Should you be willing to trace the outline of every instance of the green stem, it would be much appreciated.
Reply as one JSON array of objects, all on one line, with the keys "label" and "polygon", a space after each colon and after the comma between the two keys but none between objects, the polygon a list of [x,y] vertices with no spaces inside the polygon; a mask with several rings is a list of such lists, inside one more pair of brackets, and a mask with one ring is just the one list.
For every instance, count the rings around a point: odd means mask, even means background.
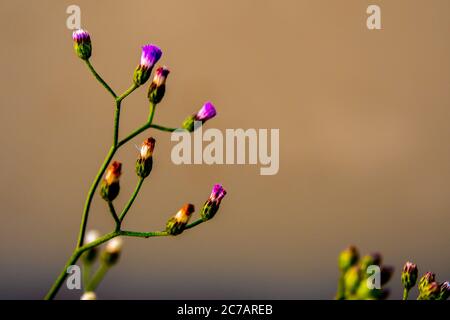
[{"label": "green stem", "polygon": [[85,291],[92,291],[96,290],[96,289],[106,274],[109,269],[109,266],[103,263],[102,263],[92,278]]},{"label": "green stem", "polygon": [[133,83],[134,84],[130,86],[123,94],[116,98],[116,101],[120,103],[120,102],[133,92],[133,91],[137,89],[138,87],[137,85]]},{"label": "green stem", "polygon": [[114,125],[113,142],[113,146],[116,147],[117,147],[118,144],[119,132],[120,113],[121,109],[121,103],[120,101],[116,101],[116,107],[114,117]]},{"label": "green stem", "polygon": [[82,266],[83,270],[82,269],[83,288],[87,288],[87,287],[90,277],[92,263],[88,262],[83,262]]},{"label": "green stem", "polygon": [[168,236],[169,234],[165,231],[148,232],[144,232],[126,231],[120,231],[122,236],[137,237],[145,238],[163,236]]},{"label": "green stem", "polygon": [[109,163],[116,152],[117,148],[111,147],[109,152],[105,159],[94,180],[91,186],[86,200],[82,217],[77,245],[78,248],[82,246],[83,244],[88,218],[90,206],[96,189]]},{"label": "green stem", "polygon": [[155,111],[155,105],[151,104],[150,105],[150,110],[148,119],[146,123],[139,128],[134,131],[125,138],[118,142],[117,147],[120,147],[144,131],[151,127]]},{"label": "green stem", "polygon": [[113,90],[111,88],[101,77],[96,71],[92,65],[89,60],[85,60],[86,63],[88,67],[94,76],[102,85],[116,100],[117,96]]},{"label": "green stem", "polygon": [[124,220],[125,216],[129,210],[137,196],[144,181],[144,178],[141,177],[138,181],[138,182],[134,191],[131,197],[120,215],[118,219],[119,221],[119,225]]},{"label": "green stem", "polygon": [[171,132],[173,132],[178,129],[176,128],[171,128],[163,126],[157,125],[158,124],[153,124],[149,127],[162,131]]},{"label": "green stem", "polygon": [[344,272],[341,272],[338,282],[338,288],[336,296],[336,300],[344,300],[345,298],[345,285],[344,276]]},{"label": "green stem", "polygon": [[189,229],[194,227],[200,224],[205,222],[204,220],[200,218],[200,219],[197,220],[189,224],[185,227],[185,229]]},{"label": "green stem", "polygon": [[403,300],[407,300],[408,299],[409,289],[408,291],[405,287],[404,289],[403,294]]},{"label": "green stem", "polygon": [[116,224],[116,230],[119,230],[120,228],[120,223],[121,223],[120,219],[119,219],[114,207],[113,203],[110,201],[108,201],[108,206],[111,214]]}]

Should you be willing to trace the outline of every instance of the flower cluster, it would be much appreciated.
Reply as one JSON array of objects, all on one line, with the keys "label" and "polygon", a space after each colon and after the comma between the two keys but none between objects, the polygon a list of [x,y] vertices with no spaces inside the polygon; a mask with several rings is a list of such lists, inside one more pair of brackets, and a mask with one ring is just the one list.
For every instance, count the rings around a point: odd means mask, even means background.
[{"label": "flower cluster", "polygon": [[341,252],[338,259],[338,264],[340,272],[340,276],[336,298],[340,300],[346,299],[371,300],[379,300],[386,299],[389,293],[388,289],[384,288],[385,284],[389,281],[392,276],[394,269],[390,266],[382,265],[382,256],[378,253],[368,254],[360,258],[358,251],[355,246],[351,246]]},{"label": "flower cluster", "polygon": [[[90,70],[98,81],[113,97],[116,105],[112,146],[89,191],[84,209],[78,242],[71,259],[67,263],[74,264],[80,256],[84,267],[84,285],[85,292],[81,298],[83,300],[93,300],[97,298],[95,290],[108,270],[117,263],[122,249],[122,242],[119,236],[126,236],[146,238],[157,236],[176,236],[185,231],[209,220],[215,215],[226,192],[221,185],[215,185],[210,196],[205,203],[197,220],[189,224],[190,219],[194,213],[194,205],[189,203],[185,205],[171,218],[167,221],[165,229],[161,231],[142,232],[138,231],[127,231],[122,229],[122,223],[137,196],[144,181],[151,173],[153,166],[153,155],[156,141],[152,136],[143,141],[138,153],[135,168],[138,181],[134,192],[123,209],[118,213],[113,202],[119,195],[122,170],[122,163],[118,161],[112,161],[117,150],[126,143],[144,131],[151,128],[172,133],[175,129],[153,124],[156,107],[162,101],[166,91],[166,81],[170,71],[166,66],[157,67],[147,92],[149,104],[149,115],[146,123],[121,140],[119,136],[119,121],[122,100],[148,81],[155,66],[162,56],[162,51],[158,46],[151,44],[142,46],[140,63],[135,69],[131,86],[121,95],[117,95],[114,91],[100,76],[89,61],[92,54],[91,38],[88,32],[80,29],[73,32],[74,48],[77,56],[85,61]],[[115,229],[109,233],[102,235],[94,230],[85,234],[91,202],[99,185],[100,196],[107,202],[109,210],[115,222]],[[216,115],[216,109],[209,101],[203,106],[199,112],[192,116],[192,132],[194,127],[194,120],[202,124]],[[65,269],[57,279],[47,295],[47,299],[54,298],[66,276]],[[92,276],[91,269],[99,256],[100,266]],[[104,250],[99,254],[99,246],[107,242]]]},{"label": "flower cluster", "polygon": [[[419,294],[417,298],[419,300],[447,300],[450,295],[450,285],[448,281],[437,283],[435,274],[431,272],[426,272],[420,279],[418,283],[418,288]],[[416,285],[418,277],[418,269],[416,265],[410,262],[406,262],[402,270],[401,279],[404,289],[403,299],[407,301],[410,290]]]}]

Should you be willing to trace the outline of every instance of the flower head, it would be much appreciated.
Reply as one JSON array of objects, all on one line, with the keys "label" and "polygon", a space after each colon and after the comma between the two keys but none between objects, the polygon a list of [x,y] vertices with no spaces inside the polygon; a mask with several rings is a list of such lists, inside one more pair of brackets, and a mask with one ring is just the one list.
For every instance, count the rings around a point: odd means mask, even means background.
[{"label": "flower head", "polygon": [[114,161],[108,168],[105,176],[105,180],[106,180],[108,184],[112,184],[118,181],[121,175],[121,163],[117,161]]},{"label": "flower head", "polygon": [[81,59],[86,60],[90,58],[92,52],[92,48],[90,36],[88,32],[82,29],[78,29],[73,32],[72,37],[74,41],[74,48],[77,54]]},{"label": "flower head", "polygon": [[160,103],[164,96],[165,92],[165,85],[167,77],[170,72],[170,70],[165,66],[157,68],[155,75],[152,82],[149,87],[148,92],[148,98],[151,103],[155,105],[159,103]]},{"label": "flower head", "polygon": [[449,298],[450,294],[450,285],[449,281],[444,281],[440,286],[440,293],[439,300],[447,300]]},{"label": "flower head", "polygon": [[151,137],[147,139],[143,142],[143,143],[140,150],[140,155],[141,159],[146,160],[152,156],[155,145],[156,140],[152,137]]},{"label": "flower head", "polygon": [[173,217],[168,220],[166,227],[166,232],[171,235],[176,235],[181,234],[184,230],[191,216],[195,209],[193,205],[191,204],[185,204]]},{"label": "flower head", "polygon": [[405,289],[409,291],[411,288],[415,286],[417,280],[418,274],[418,269],[416,265],[408,261],[405,264],[402,271],[401,278],[402,283]]},{"label": "flower head", "polygon": [[220,204],[221,201],[226,194],[227,193],[225,189],[219,184],[215,184],[210,195],[209,200],[216,203],[216,204]]},{"label": "flower head", "polygon": [[157,61],[161,58],[162,54],[162,50],[157,46],[152,44],[148,44],[143,46],[142,47],[142,51],[140,63],[140,66],[149,69],[151,69]]},{"label": "flower head", "polygon": [[105,177],[103,181],[100,189],[100,193],[103,199],[107,201],[113,201],[117,196],[120,190],[119,179],[121,175],[121,162],[114,161],[108,168],[106,172]]},{"label": "flower head", "polygon": [[346,249],[340,253],[338,261],[339,268],[342,272],[346,272],[349,268],[356,264],[359,258],[359,254],[355,246],[351,246]]},{"label": "flower head", "polygon": [[103,252],[102,257],[103,262],[107,265],[110,266],[114,265],[118,261],[123,245],[123,241],[119,238],[114,238],[110,240],[109,240]]},{"label": "flower head", "polygon": [[216,110],[214,106],[211,102],[206,102],[202,107],[197,113],[195,116],[195,120],[204,122],[212,118],[217,114]]},{"label": "flower head", "polygon": [[419,292],[425,291],[428,286],[432,283],[435,282],[435,274],[431,272],[427,272],[420,278],[418,286]]},{"label": "flower head", "polygon": [[227,193],[225,189],[219,184],[215,184],[209,197],[202,208],[200,214],[203,220],[205,221],[209,220],[214,217],[218,210],[220,205],[221,201]]},{"label": "flower head", "polygon": [[140,149],[140,153],[138,158],[136,162],[136,172],[138,176],[142,178],[146,178],[150,173],[152,169],[153,163],[153,152],[155,145],[155,139],[151,137],[144,141]]}]

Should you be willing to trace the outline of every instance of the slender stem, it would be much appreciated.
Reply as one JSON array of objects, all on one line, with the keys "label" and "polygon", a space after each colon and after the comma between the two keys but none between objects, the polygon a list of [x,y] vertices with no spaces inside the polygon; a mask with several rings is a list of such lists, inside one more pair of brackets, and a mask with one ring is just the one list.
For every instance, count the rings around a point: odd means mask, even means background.
[{"label": "slender stem", "polygon": [[138,181],[138,182],[132,195],[125,207],[120,215],[118,219],[119,221],[119,225],[124,220],[125,216],[129,210],[137,196],[144,181],[144,178],[141,177]]},{"label": "slender stem", "polygon": [[407,300],[408,298],[409,290],[408,290],[405,288],[404,287],[403,294],[403,300]]},{"label": "slender stem", "polygon": [[86,288],[85,292],[86,291],[92,291],[96,290],[96,289],[106,274],[109,269],[109,266],[104,263],[102,263],[94,275]]},{"label": "slender stem", "polygon": [[119,219],[114,207],[113,203],[110,201],[108,201],[108,206],[111,214],[116,224],[116,230],[120,229],[120,219]]},{"label": "slender stem", "polygon": [[116,101],[120,103],[120,102],[133,92],[133,91],[137,89],[138,87],[137,85],[133,83],[123,94],[116,98]]},{"label": "slender stem", "polygon": [[114,117],[114,125],[113,142],[113,146],[116,147],[117,147],[118,143],[119,133],[119,125],[120,117],[121,103],[120,101],[116,101],[116,107]]},{"label": "slender stem", "polygon": [[159,125],[155,124],[151,124],[150,127],[161,131],[172,132],[173,132],[178,129],[176,128],[172,128]]},{"label": "slender stem", "polygon": [[50,300],[53,299],[63,283],[67,275],[67,268],[72,265],[76,264],[77,261],[83,252],[99,245],[111,239],[120,235],[120,231],[116,231],[107,234],[81,247],[77,247],[74,251],[72,255],[66,263],[65,267],[63,269],[45,297],[46,300]]},{"label": "slender stem", "polygon": [[118,142],[117,147],[120,147],[147,129],[151,127],[155,111],[155,105],[151,104],[150,105],[150,110],[148,119],[146,123],[139,128],[134,131],[125,138]]},{"label": "slender stem", "polygon": [[200,218],[200,219],[197,220],[189,224],[185,227],[185,229],[189,229],[194,227],[205,222],[204,220]]},{"label": "slender stem", "polygon": [[152,124],[154,116],[156,109],[156,104],[150,103],[149,110],[149,114],[147,123],[150,125]]},{"label": "slender stem", "polygon": [[86,200],[82,217],[77,245],[77,247],[81,247],[83,245],[84,237],[86,229],[90,206],[92,201],[93,196],[98,185],[109,163],[116,152],[117,148],[111,147],[109,152],[105,159],[94,180],[91,186]]},{"label": "slender stem", "polygon": [[125,231],[124,231],[120,231],[121,236],[138,237],[145,238],[163,236],[168,236],[169,234],[165,231],[146,232]]},{"label": "slender stem", "polygon": [[111,88],[101,77],[96,71],[92,65],[89,60],[85,60],[86,63],[88,67],[92,73],[95,77],[102,85],[116,100],[117,96],[113,90]]}]

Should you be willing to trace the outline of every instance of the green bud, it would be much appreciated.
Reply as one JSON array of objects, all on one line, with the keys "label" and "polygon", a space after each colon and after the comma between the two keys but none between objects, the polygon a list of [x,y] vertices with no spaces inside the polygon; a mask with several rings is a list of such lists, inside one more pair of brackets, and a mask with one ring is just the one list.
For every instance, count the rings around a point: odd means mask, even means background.
[{"label": "green bud", "polygon": [[346,272],[344,276],[344,280],[346,296],[354,295],[359,286],[361,281],[360,270],[357,266],[351,266]]},{"label": "green bud", "polygon": [[409,290],[415,286],[418,276],[418,269],[416,265],[410,262],[406,262],[403,268],[401,276],[401,280],[404,288],[409,291]]},{"label": "green bud", "polygon": [[351,267],[356,264],[359,258],[359,255],[357,250],[354,246],[350,246],[350,247],[341,252],[339,256],[338,261],[339,268],[341,272],[345,272]]},{"label": "green bud", "polygon": [[159,68],[155,71],[155,75],[153,80],[149,87],[148,94],[148,98],[151,103],[155,105],[161,102],[164,96],[165,92],[165,84],[167,77],[170,72],[168,68],[164,66]]},{"label": "green bud", "polygon": [[141,147],[139,156],[136,162],[136,172],[138,176],[142,178],[146,178],[150,173],[152,169],[153,163],[153,151],[155,146],[155,142],[156,142],[154,138],[150,137],[144,141]]},{"label": "green bud", "polygon": [[84,60],[87,60],[91,57],[92,49],[91,41],[89,33],[85,30],[79,29],[80,30],[76,30],[73,32],[74,48],[76,53],[78,57]]},{"label": "green bud", "polygon": [[427,287],[432,283],[435,282],[435,274],[431,272],[428,272],[424,274],[419,281],[418,288],[420,293],[427,291]]},{"label": "green bud", "polygon": [[166,225],[166,232],[171,235],[177,235],[181,234],[184,230],[190,218],[190,217],[194,211],[194,206],[191,204],[186,204],[181,208],[175,216],[169,219]]},{"label": "green bud", "polygon": [[109,240],[102,254],[101,259],[102,257],[102,262],[108,266],[112,266],[117,263],[121,253],[123,244],[122,240],[119,238],[114,238],[110,240]]},{"label": "green bud", "polygon": [[441,288],[437,282],[432,282],[427,285],[423,285],[419,295],[418,300],[438,300],[440,296],[441,292]]},{"label": "green bud", "polygon": [[194,122],[196,121],[195,116],[196,115],[189,116],[191,117],[186,118],[182,124],[182,128],[190,132],[193,132],[194,130]]},{"label": "green bud", "polygon": [[[94,262],[98,255],[98,251],[97,247],[93,247],[85,252],[82,256],[83,262],[87,264],[91,264]],[[96,230],[89,230],[86,235],[85,239],[84,244],[88,244],[96,240],[100,237],[100,233]]]},{"label": "green bud", "polygon": [[112,201],[116,198],[119,193],[120,189],[119,179],[121,174],[121,162],[114,161],[108,168],[106,172],[105,177],[101,184],[100,191],[101,197],[106,201]]},{"label": "green bud", "polygon": [[146,82],[149,78],[151,74],[152,69],[142,65],[140,65],[134,70],[133,80],[136,86],[140,86]]}]

